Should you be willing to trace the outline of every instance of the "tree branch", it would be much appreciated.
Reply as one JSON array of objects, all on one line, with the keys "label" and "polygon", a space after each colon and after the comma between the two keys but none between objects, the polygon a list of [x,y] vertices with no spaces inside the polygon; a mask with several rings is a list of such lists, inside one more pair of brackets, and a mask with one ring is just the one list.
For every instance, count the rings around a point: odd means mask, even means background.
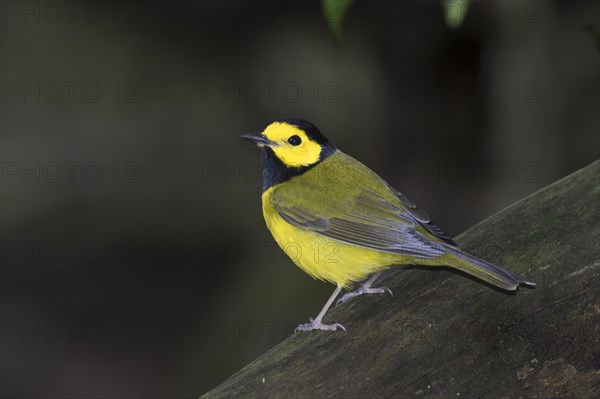
[{"label": "tree branch", "polygon": [[356,298],[333,310],[325,319],[342,323],[349,331],[299,333],[292,336],[206,394],[203,398],[262,397],[274,398],[317,397],[361,398],[365,397],[480,398],[599,398],[600,391],[600,160],[547,187],[487,219],[459,236],[457,241],[466,251],[533,279],[539,285],[534,289],[520,288],[516,294],[499,292],[447,271],[417,268],[397,271],[385,283],[396,295],[373,295]]}]

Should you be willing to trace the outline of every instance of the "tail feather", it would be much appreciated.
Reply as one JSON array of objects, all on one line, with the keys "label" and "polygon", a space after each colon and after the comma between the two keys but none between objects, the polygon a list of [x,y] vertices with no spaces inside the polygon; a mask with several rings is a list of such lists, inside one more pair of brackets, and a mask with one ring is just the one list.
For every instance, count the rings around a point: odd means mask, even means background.
[{"label": "tail feather", "polygon": [[515,273],[509,271],[503,268],[480,259],[461,251],[456,248],[446,247],[448,253],[452,255],[457,261],[450,265],[452,267],[474,276],[493,285],[503,289],[512,291],[516,290],[519,284],[525,284],[531,286],[535,286],[534,282]]}]

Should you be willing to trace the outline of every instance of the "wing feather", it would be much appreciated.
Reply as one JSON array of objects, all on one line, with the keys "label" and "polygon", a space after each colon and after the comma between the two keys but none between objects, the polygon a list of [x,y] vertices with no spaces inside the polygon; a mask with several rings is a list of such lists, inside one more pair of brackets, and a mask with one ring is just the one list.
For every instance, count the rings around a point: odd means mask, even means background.
[{"label": "wing feather", "polygon": [[[275,192],[273,199],[275,208],[282,218],[292,225],[313,231],[329,238],[353,245],[371,249],[414,257],[431,258],[441,256],[444,252],[443,247],[424,236],[415,229],[418,225],[416,220],[407,213],[405,209],[389,202],[382,196],[367,190],[361,190],[357,195],[339,200],[328,199],[320,201],[316,207],[309,209],[301,204],[296,200],[297,196],[292,197],[283,190]],[[303,185],[303,191],[311,190],[311,185]]]},{"label": "wing feather", "polygon": [[456,244],[441,228],[432,222],[430,218],[425,211],[421,209],[408,197],[404,194],[397,190],[392,187],[389,187],[391,190],[407,208],[407,211],[428,231],[435,236],[439,238],[448,244],[456,247]]}]

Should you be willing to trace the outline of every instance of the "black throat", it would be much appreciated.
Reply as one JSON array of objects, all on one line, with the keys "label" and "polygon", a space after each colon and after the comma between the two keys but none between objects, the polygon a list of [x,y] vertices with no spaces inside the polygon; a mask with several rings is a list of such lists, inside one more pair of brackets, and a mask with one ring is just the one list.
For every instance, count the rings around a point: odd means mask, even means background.
[{"label": "black throat", "polygon": [[335,152],[337,148],[332,144],[327,144],[322,146],[319,160],[311,165],[305,166],[299,168],[291,167],[287,167],[274,153],[269,147],[264,146],[260,148],[260,157],[262,166],[263,186],[263,193],[269,188],[278,184],[285,182],[293,177],[298,176],[313,168]]}]

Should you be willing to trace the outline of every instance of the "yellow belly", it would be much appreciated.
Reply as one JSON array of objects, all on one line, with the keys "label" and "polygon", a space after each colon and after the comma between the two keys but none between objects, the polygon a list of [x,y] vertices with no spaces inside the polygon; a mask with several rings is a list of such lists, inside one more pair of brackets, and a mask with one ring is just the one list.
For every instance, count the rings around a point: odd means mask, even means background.
[{"label": "yellow belly", "polygon": [[306,229],[302,229],[294,226],[285,221],[275,210],[272,204],[271,197],[273,186],[263,193],[262,199],[263,205],[263,213],[267,226],[275,240],[285,253],[291,258],[294,263],[311,276],[316,278],[349,288],[353,282],[359,281],[373,273],[387,268],[391,265],[398,263],[399,256],[392,254],[355,246],[331,239]]}]

